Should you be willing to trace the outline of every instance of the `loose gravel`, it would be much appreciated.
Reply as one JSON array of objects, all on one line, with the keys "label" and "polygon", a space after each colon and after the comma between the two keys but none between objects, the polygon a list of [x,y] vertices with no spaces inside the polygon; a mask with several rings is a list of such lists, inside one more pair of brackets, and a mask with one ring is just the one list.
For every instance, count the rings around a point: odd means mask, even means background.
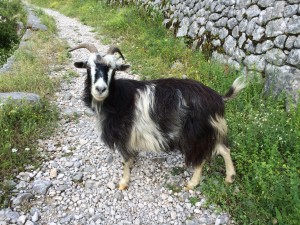
[{"label": "loose gravel", "polygon": [[[55,103],[59,107],[61,114],[60,122],[56,132],[51,138],[39,141],[39,150],[47,156],[40,169],[33,169],[29,165],[27,171],[19,173],[15,181],[9,181],[15,185],[15,196],[11,202],[11,208],[0,210],[0,225],[15,224],[35,225],[40,224],[54,225],[65,224],[91,225],[96,224],[132,224],[136,225],[149,224],[185,224],[189,225],[208,224],[231,224],[229,215],[225,213],[217,213],[214,207],[204,207],[205,199],[199,191],[183,191],[182,187],[192,174],[192,170],[188,168],[182,171],[177,168],[185,168],[181,154],[177,152],[170,154],[141,154],[136,161],[131,174],[131,179],[128,190],[118,191],[117,185],[122,173],[122,159],[119,153],[109,149],[99,140],[95,126],[95,119],[92,112],[84,106],[81,97],[86,70],[77,70],[72,63],[77,60],[86,60],[89,54],[88,50],[82,49],[72,52],[72,58],[64,70],[51,72],[50,76],[63,76],[71,70],[75,71],[79,76],[63,82],[60,89],[55,95]],[[71,47],[84,42],[94,43],[101,52],[106,52],[108,47],[100,42],[91,28],[82,24],[76,19],[69,18],[53,10],[45,9],[46,13],[54,18],[59,30],[58,34],[60,38],[66,40]],[[118,75],[134,79],[139,76],[124,73]],[[190,201],[197,198],[199,202]]]}]

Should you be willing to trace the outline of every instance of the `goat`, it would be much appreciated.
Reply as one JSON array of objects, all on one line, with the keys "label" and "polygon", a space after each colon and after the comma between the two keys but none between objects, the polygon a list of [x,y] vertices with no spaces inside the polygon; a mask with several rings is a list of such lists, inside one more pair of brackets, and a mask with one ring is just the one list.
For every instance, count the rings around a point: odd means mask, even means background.
[{"label": "goat", "polygon": [[91,53],[87,61],[74,62],[75,67],[87,69],[83,99],[86,105],[95,111],[97,119],[97,125],[102,141],[112,149],[118,149],[124,160],[123,175],[119,183],[119,189],[124,191],[128,186],[130,175],[130,169],[137,154],[141,151],[166,152],[178,149],[184,154],[186,165],[195,167],[193,176],[187,184],[186,189],[192,189],[199,184],[204,163],[214,155],[220,155],[224,158],[226,170],[225,182],[232,183],[235,175],[235,169],[230,154],[230,150],[226,147],[225,142],[227,131],[227,126],[224,118],[225,102],[235,96],[239,91],[246,86],[242,76],[236,79],[230,89],[223,97],[212,89],[196,81],[188,79],[176,79],[172,78],[142,81],[115,78],[116,71],[126,71],[131,65],[117,62],[114,53],[119,53],[124,61],[124,57],[118,47],[111,47],[106,55],[101,55],[93,44],[84,43],[68,51],[71,51],[81,48],[87,48]]}]

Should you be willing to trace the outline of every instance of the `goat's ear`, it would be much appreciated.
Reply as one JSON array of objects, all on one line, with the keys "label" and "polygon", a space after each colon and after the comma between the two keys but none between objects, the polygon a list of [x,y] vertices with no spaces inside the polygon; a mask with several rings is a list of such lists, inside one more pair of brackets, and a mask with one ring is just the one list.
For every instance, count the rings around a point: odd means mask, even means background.
[{"label": "goat's ear", "polygon": [[129,69],[130,67],[130,65],[128,64],[122,64],[120,65],[116,65],[116,70],[119,71],[125,71]]},{"label": "goat's ear", "polygon": [[79,61],[81,62],[75,62],[74,65],[76,68],[87,68],[87,62]]}]

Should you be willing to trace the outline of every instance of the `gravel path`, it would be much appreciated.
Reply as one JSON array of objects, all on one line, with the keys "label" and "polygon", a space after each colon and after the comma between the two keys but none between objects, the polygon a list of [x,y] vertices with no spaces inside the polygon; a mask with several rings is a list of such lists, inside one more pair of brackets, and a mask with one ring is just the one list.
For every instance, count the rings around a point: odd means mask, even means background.
[{"label": "gravel path", "polygon": [[[0,224],[47,224],[51,225],[66,224],[164,224],[230,224],[228,214],[219,214],[214,211],[213,207],[203,208],[205,200],[201,193],[193,191],[188,192],[181,190],[187,180],[192,174],[191,169],[180,170],[175,168],[185,168],[182,157],[179,153],[169,154],[143,154],[139,156],[133,169],[129,189],[122,191],[117,190],[117,185],[122,173],[122,158],[118,153],[110,150],[99,141],[94,125],[95,121],[92,112],[85,107],[81,100],[85,71],[73,67],[73,61],[80,60],[86,60],[89,54],[87,50],[83,49],[72,52],[72,59],[63,71],[53,71],[51,75],[56,76],[74,69],[79,76],[63,83],[59,92],[55,94],[57,104],[61,112],[61,119],[55,135],[47,140],[40,140],[39,144],[41,152],[48,152],[48,158],[39,169],[20,173],[16,185],[16,196],[12,201],[12,208],[0,210]],[[55,19],[59,30],[60,38],[65,39],[71,47],[83,42],[90,42],[95,44],[100,51],[104,52],[109,48],[98,41],[95,34],[91,32],[92,28],[84,25],[77,21],[52,10],[44,11]],[[200,199],[196,204],[192,204],[190,199]],[[125,76],[135,78],[129,74],[122,74]],[[25,199],[30,199],[29,203]]]}]

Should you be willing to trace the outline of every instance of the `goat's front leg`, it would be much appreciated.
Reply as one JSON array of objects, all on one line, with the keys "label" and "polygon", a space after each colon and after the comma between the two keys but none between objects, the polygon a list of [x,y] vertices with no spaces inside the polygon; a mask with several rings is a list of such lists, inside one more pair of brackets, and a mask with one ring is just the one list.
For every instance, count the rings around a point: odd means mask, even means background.
[{"label": "goat's front leg", "polygon": [[203,161],[201,164],[195,167],[194,173],[190,181],[188,182],[186,188],[185,186],[185,190],[191,190],[199,184],[201,179],[202,171],[203,167],[205,162]]},{"label": "goat's front leg", "polygon": [[128,188],[128,184],[130,179],[130,168],[133,164],[134,160],[134,158],[130,158],[129,160],[124,160],[123,172],[123,176],[120,181],[119,184],[119,190],[124,190]]}]

